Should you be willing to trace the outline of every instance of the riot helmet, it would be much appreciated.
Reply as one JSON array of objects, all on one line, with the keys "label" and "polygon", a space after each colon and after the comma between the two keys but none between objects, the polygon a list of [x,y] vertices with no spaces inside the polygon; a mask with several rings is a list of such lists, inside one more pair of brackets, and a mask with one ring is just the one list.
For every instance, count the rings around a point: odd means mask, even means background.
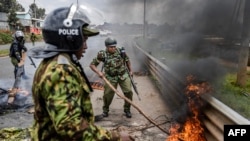
[{"label": "riot helmet", "polygon": [[117,42],[115,38],[108,37],[105,41],[105,46],[116,46],[117,44]]},{"label": "riot helmet", "polygon": [[24,38],[24,33],[21,31],[19,30],[15,32],[14,36],[15,38],[18,42],[22,42]]},{"label": "riot helmet", "polygon": [[82,46],[86,36],[93,36],[99,34],[99,32],[98,31],[89,29],[88,26],[90,24],[90,20],[85,13],[87,11],[76,5],[73,4],[69,7],[65,7],[56,9],[46,16],[42,28],[42,32],[44,40],[46,44],[45,50],[43,51],[50,52],[73,52],[79,50]]}]

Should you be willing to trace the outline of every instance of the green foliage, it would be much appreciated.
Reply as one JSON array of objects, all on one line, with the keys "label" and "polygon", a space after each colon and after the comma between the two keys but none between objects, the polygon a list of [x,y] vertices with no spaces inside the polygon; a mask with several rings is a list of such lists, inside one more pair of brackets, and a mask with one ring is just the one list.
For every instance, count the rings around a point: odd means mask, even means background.
[{"label": "green foliage", "polygon": [[16,6],[17,9],[15,10],[22,12],[26,11],[25,10],[25,9],[21,4],[17,3],[17,8]]},{"label": "green foliage", "polygon": [[[237,74],[233,73],[232,74],[228,74],[226,75],[221,88],[213,95],[225,104],[236,111],[243,116],[248,119],[250,119],[250,104],[249,106],[250,100],[250,81],[248,78],[247,83],[246,87],[243,88],[236,85],[236,82]],[[248,71],[248,77],[249,79],[250,77],[249,73]]]},{"label": "green foliage", "polygon": [[9,12],[9,10],[13,8],[12,4],[13,6],[13,4],[16,5],[12,2],[15,2],[15,0],[0,0],[0,12],[10,13]]},{"label": "green foliage", "polygon": [[16,0],[0,0],[0,12],[3,12],[8,13],[12,10],[17,11],[24,11],[24,8],[19,3],[18,4]]},{"label": "green foliage", "polygon": [[[3,44],[8,44],[12,42],[13,38],[12,37],[12,33],[10,31],[0,30],[0,45]],[[30,42],[30,34],[25,34],[25,40],[26,42]],[[37,38],[36,41],[42,41],[43,39],[42,35],[36,35]]]},{"label": "green foliage", "polygon": [[37,16],[36,14],[37,18],[44,19],[45,17],[45,11],[47,11],[43,8],[38,8],[37,12]]},{"label": "green foliage", "polygon": [[16,16],[16,14],[14,10],[11,10],[9,15],[8,16],[8,20],[7,20],[9,25],[14,26],[18,25],[17,24],[18,19],[19,20]]},{"label": "green foliage", "polygon": [[32,16],[33,18],[42,19],[45,17],[45,9],[43,8],[38,8],[38,6],[34,3],[33,3],[29,6],[32,11]]},{"label": "green foliage", "polygon": [[10,32],[8,31],[0,31],[0,44],[6,44],[11,42],[12,41],[12,37]]}]

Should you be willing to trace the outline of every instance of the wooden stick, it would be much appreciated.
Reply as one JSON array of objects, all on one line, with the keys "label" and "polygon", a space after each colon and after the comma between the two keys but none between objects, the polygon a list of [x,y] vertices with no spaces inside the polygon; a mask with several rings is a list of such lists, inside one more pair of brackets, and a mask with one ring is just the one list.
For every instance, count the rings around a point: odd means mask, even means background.
[{"label": "wooden stick", "polygon": [[120,93],[117,89],[115,89],[113,85],[107,80],[105,76],[102,77],[102,78],[108,85],[116,94],[127,102],[131,104],[134,108],[138,110],[139,112],[140,113],[149,121],[157,127],[162,131],[167,134],[169,135],[170,133],[162,128],[160,126],[147,116],[146,115],[142,110],[129,99],[121,94]]}]

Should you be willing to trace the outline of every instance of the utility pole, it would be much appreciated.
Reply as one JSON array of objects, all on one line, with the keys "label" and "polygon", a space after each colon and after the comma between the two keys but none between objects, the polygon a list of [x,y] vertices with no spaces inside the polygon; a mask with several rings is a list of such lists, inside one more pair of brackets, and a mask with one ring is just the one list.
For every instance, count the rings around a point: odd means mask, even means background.
[{"label": "utility pole", "polygon": [[[35,18],[36,20],[36,7],[35,7],[34,8]],[[34,1],[34,6],[36,6],[35,1],[35,0]]]},{"label": "utility pole", "polygon": [[146,0],[144,0],[144,10],[143,14],[144,12],[143,21],[143,37],[145,40],[146,34]]},{"label": "utility pole", "polygon": [[247,70],[249,54],[249,46],[250,28],[250,1],[248,0],[246,0],[245,3],[243,19],[243,26],[241,36],[241,45],[240,47],[238,67],[237,78],[236,84],[242,87],[244,87],[246,85],[247,75]]}]

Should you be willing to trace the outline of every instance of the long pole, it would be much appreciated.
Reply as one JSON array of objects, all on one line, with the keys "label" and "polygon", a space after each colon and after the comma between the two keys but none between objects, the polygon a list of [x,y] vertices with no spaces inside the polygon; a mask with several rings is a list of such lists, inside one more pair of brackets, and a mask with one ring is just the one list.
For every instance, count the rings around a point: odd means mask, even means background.
[{"label": "long pole", "polygon": [[169,135],[170,133],[162,128],[160,126],[147,116],[146,115],[142,110],[129,99],[121,94],[120,94],[118,90],[114,88],[114,86],[107,80],[105,76],[102,77],[102,78],[108,85],[116,94],[127,102],[131,104],[134,108],[138,110],[139,112],[140,113],[148,120],[162,131],[165,133]]}]

